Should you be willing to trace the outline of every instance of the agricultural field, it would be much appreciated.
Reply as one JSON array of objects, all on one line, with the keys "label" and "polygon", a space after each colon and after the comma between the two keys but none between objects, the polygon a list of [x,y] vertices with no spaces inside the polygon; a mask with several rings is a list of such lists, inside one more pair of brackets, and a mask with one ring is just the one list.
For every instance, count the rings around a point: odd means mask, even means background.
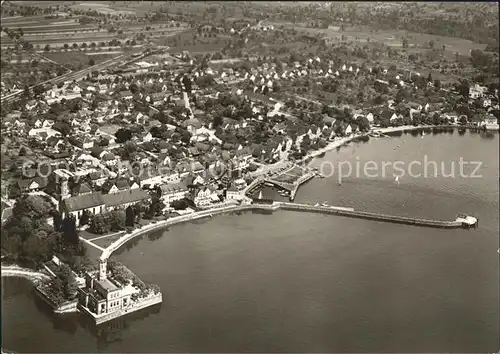
[{"label": "agricultural field", "polygon": [[100,2],[102,3],[94,2],[81,2],[81,3],[69,6],[71,9],[83,11],[96,11],[108,15],[134,15],[137,13],[133,10],[128,9],[128,7],[122,6],[123,7],[108,4],[108,2]]}]

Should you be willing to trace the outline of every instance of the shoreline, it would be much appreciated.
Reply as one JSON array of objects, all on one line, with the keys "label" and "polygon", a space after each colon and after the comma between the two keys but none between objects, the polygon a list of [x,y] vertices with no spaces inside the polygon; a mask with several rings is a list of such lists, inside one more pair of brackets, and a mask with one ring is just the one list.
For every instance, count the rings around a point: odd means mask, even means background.
[{"label": "shoreline", "polygon": [[341,138],[335,141],[331,142],[325,147],[308,153],[301,159],[296,161],[296,163],[303,163],[309,159],[317,157],[322,154],[342,146],[345,144],[350,142],[355,139],[362,137],[368,136],[376,131],[382,134],[386,134],[388,133],[409,131],[422,129],[439,128],[460,128],[460,126],[454,125],[427,125],[423,126],[406,126],[392,127],[373,129],[369,132],[359,134]]}]

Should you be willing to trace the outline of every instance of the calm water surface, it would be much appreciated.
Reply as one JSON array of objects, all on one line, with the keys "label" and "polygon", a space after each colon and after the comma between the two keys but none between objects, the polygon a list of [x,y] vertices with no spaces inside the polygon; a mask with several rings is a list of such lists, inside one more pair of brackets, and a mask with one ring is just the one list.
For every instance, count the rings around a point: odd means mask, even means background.
[{"label": "calm water surface", "polygon": [[57,320],[34,300],[29,282],[18,278],[3,279],[2,289],[3,311],[3,348],[21,352],[372,352],[493,352],[499,349],[499,284],[498,225],[499,171],[498,134],[488,138],[468,132],[461,137],[456,133],[429,134],[423,139],[406,134],[390,139],[380,139],[348,146],[311,163],[316,165],[323,161],[422,160],[424,155],[435,161],[483,161],[482,179],[402,178],[398,186],[390,175],[385,178],[348,178],[339,186],[336,177],[312,180],[300,188],[295,201],[313,203],[327,201],[333,205],[350,206],[360,210],[451,220],[459,213],[475,214],[480,220],[480,227],[473,231],[423,228],[314,214],[279,211],[271,215],[252,213],[222,216],[189,224],[179,225],[132,242],[114,255],[145,280],[159,284],[164,294],[164,302],[161,306],[95,329],[76,314]]}]

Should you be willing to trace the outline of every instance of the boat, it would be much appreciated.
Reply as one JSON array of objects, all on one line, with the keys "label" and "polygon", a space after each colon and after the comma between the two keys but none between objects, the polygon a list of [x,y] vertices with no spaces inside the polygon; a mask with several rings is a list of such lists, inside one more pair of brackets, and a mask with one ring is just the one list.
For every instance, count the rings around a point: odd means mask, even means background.
[{"label": "boat", "polygon": [[329,206],[327,202],[326,201],[322,203],[321,206],[325,207]]},{"label": "boat", "polygon": [[313,206],[317,207],[320,206],[320,205],[321,204],[317,203]]},{"label": "boat", "polygon": [[262,191],[260,191],[258,197],[258,199],[263,199],[263,196]]},{"label": "boat", "polygon": [[399,184],[399,176],[396,176],[395,178],[395,182]]},{"label": "boat", "polygon": [[318,156],[319,158],[320,156],[320,158],[325,156],[326,152],[322,151],[324,152],[321,152]]}]

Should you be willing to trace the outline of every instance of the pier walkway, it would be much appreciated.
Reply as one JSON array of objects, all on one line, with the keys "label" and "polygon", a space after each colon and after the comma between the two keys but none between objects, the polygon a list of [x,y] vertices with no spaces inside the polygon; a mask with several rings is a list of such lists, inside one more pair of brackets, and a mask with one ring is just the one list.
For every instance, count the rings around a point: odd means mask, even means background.
[{"label": "pier walkway", "polygon": [[305,204],[278,202],[280,203],[276,203],[282,210],[303,211],[316,212],[341,216],[359,218],[378,221],[420,226],[439,228],[465,228],[477,225],[476,224],[472,225],[468,224],[466,225],[460,221],[447,221],[423,219],[374,213],[368,212],[356,211],[351,208],[344,208],[325,206],[316,206]]}]

